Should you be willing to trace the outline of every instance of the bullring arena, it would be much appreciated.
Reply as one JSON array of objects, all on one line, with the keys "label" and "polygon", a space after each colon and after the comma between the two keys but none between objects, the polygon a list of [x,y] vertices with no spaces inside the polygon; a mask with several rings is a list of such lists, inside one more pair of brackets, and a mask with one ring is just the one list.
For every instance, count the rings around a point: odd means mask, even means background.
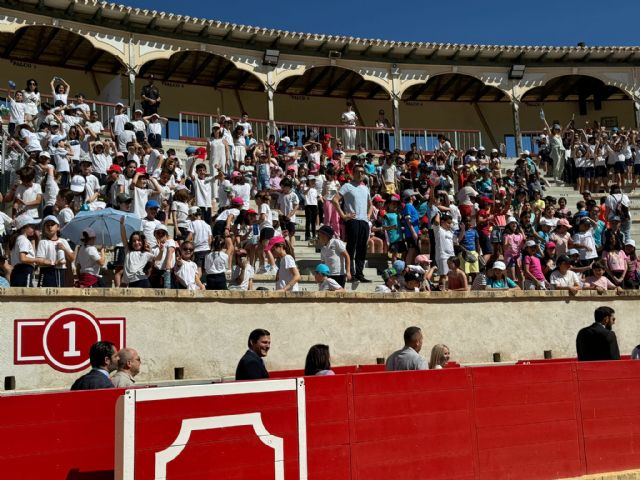
[{"label": "bullring arena", "polygon": [[[267,29],[86,0],[16,0],[0,5],[1,193],[0,317],[1,417],[0,455],[4,477],[20,479],[365,479],[501,479],[638,478],[640,455],[638,273],[640,141],[640,47],[546,47],[399,42]],[[588,363],[576,352],[576,336],[602,306],[612,308],[616,348]],[[96,375],[103,387],[69,388],[84,374]],[[414,366],[389,367],[404,343]],[[89,355],[98,342],[120,354],[114,359]],[[239,374],[245,356],[267,376]]]}]

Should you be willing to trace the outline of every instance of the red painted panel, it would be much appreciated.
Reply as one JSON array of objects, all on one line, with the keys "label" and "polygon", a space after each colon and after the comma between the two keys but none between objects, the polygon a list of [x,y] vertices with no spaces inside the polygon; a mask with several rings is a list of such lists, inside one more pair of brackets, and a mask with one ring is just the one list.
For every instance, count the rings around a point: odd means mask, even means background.
[{"label": "red painted panel", "polygon": [[576,362],[559,362],[559,363],[505,366],[497,367],[482,367],[472,368],[474,383],[474,387],[488,386],[515,385],[541,383],[546,384],[556,382],[571,382],[575,380],[574,368]]},{"label": "red painted panel", "polygon": [[122,390],[105,390],[28,395],[0,396],[0,462],[3,478],[28,479],[67,479],[82,478],[97,480],[113,477],[114,461],[114,449],[115,403]]},{"label": "red painted panel", "polygon": [[577,362],[579,381],[583,382],[595,380],[620,379],[626,378],[629,379],[636,379],[640,377],[640,361],[634,360],[619,360],[621,361],[597,362]]},{"label": "red painted panel", "polygon": [[445,391],[424,392],[417,396],[414,392],[369,396],[360,396],[354,398],[357,419],[376,418],[380,416],[392,416],[397,415],[401,412],[423,412],[426,404],[430,413],[460,410],[468,411],[471,407],[471,399],[468,391],[462,390],[449,390]]},{"label": "red painted panel", "polygon": [[541,384],[521,384],[513,385],[508,383],[503,385],[486,387],[482,386],[478,386],[474,389],[475,397],[475,403],[477,408],[501,406],[505,405],[523,405],[541,403],[550,403],[564,401],[574,395],[575,385],[573,382],[564,382],[560,383],[548,383],[541,388]]},{"label": "red painted panel", "polygon": [[381,372],[385,371],[385,365],[383,364],[373,364],[371,365],[359,365],[358,370],[361,373],[366,373]]},{"label": "red painted panel", "polygon": [[307,425],[307,440],[309,448],[326,447],[330,445],[349,445],[349,413],[348,396],[350,392],[350,375],[336,375],[335,376],[313,377],[307,377],[305,381],[307,406],[306,405]]},{"label": "red painted panel", "polygon": [[416,371],[394,372],[371,373],[363,374],[354,376],[354,393],[355,397],[364,395],[395,394],[405,391],[416,393],[440,390],[448,390],[461,389],[465,390],[469,388],[467,373],[467,369],[455,369]]},{"label": "red painted panel", "polygon": [[349,445],[337,445],[335,446],[329,446],[321,448],[309,448],[308,453],[308,466],[309,478],[312,480],[351,480],[351,450]]},{"label": "red painted panel", "polygon": [[491,450],[523,445],[532,445],[539,442],[544,443],[549,437],[557,441],[566,441],[568,442],[576,440],[576,424],[575,420],[566,420],[562,421],[540,423],[527,425],[524,429],[522,425],[495,426],[488,428],[477,428],[477,437],[480,450]]}]

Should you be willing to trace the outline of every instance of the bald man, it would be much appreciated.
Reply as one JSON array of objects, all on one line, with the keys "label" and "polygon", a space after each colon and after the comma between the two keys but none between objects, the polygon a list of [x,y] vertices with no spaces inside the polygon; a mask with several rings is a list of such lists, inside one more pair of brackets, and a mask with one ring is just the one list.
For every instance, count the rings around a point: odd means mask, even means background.
[{"label": "bald man", "polygon": [[118,367],[118,371],[110,378],[116,388],[124,388],[135,385],[134,377],[140,372],[141,359],[137,351],[132,348],[124,348],[119,352]]}]

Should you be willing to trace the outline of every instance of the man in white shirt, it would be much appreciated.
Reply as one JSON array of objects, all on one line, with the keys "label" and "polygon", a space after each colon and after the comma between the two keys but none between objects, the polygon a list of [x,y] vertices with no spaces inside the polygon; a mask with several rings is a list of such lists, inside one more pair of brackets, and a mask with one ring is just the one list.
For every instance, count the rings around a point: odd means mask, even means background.
[{"label": "man in white shirt", "polygon": [[122,103],[117,103],[115,109],[115,116],[110,120],[112,138],[117,144],[117,137],[123,133],[125,124],[130,121],[126,113],[126,109]]},{"label": "man in white shirt", "polygon": [[252,132],[252,127],[248,120],[248,115],[246,112],[242,112],[241,120],[235,125],[243,127],[243,133],[245,137],[249,136]]}]

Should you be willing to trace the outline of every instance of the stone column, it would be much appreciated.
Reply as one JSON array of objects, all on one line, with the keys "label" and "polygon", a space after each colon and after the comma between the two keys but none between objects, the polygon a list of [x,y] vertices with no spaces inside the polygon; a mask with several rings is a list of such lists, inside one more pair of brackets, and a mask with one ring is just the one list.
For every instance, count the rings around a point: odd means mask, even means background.
[{"label": "stone column", "polygon": [[519,156],[522,150],[522,136],[521,132],[519,110],[520,106],[520,102],[514,98],[511,103],[512,103],[513,120],[514,126],[514,131],[516,147],[516,155]]}]

